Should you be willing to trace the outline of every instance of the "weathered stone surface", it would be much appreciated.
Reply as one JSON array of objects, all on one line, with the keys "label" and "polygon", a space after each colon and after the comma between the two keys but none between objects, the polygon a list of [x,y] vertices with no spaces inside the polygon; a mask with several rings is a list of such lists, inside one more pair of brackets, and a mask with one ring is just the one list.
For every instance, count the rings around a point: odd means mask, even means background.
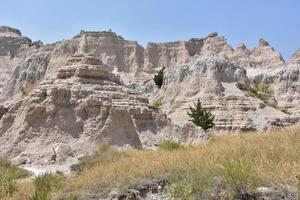
[{"label": "weathered stone surface", "polygon": [[212,54],[212,53],[239,65],[244,68],[253,67],[265,67],[272,66],[274,67],[286,64],[280,53],[276,52],[270,45],[270,44],[263,39],[259,39],[259,46],[253,49],[249,49],[243,44],[239,44],[235,50],[229,45],[224,37],[220,36],[216,33],[210,33],[207,37],[203,38],[194,38],[187,41],[181,41],[165,43],[149,43],[145,51],[145,59],[144,70],[150,72],[157,68],[174,66],[175,65],[187,63],[193,55],[201,55]]},{"label": "weathered stone surface", "polygon": [[[98,143],[108,143],[123,147],[131,146],[136,148],[140,148],[147,143],[148,147],[155,144],[147,141],[151,137],[156,141],[161,142],[162,138],[158,132],[159,129],[163,129],[166,124],[160,123],[159,112],[152,107],[148,105],[148,100],[142,97],[134,91],[121,85],[117,75],[113,75],[112,68],[100,62],[89,62],[91,60],[82,55],[81,59],[77,56],[76,62],[58,69],[54,79],[46,79],[38,84],[38,86],[19,102],[12,103],[8,111],[5,112],[0,121],[0,136],[1,154],[6,154],[13,158],[23,152],[27,154],[31,159],[33,163],[39,163],[44,158],[49,161],[53,154],[52,150],[53,144],[62,143],[77,154],[84,154],[92,151]],[[55,156],[55,160],[59,162],[63,162],[67,153],[59,153],[61,148],[54,147]],[[65,69],[72,69],[68,71]]]},{"label": "weathered stone surface", "polygon": [[282,67],[274,69],[273,68],[265,69],[258,70],[258,69],[248,69],[248,76],[252,79],[257,81],[255,82],[263,83],[270,86],[274,94],[276,101],[278,109],[283,110],[288,113],[293,117],[299,118],[300,116],[300,65],[287,65]]},{"label": "weathered stone surface", "polygon": [[287,63],[290,64],[300,64],[300,49],[299,49],[295,52],[294,52],[290,59],[289,59]]},{"label": "weathered stone surface", "polygon": [[[64,162],[68,157],[73,155],[73,153],[72,149],[69,145],[62,143],[57,143],[52,146],[52,149],[54,154],[52,156],[52,161],[60,163]],[[53,159],[54,158],[56,159]]]},{"label": "weathered stone surface", "polygon": [[20,31],[6,26],[0,26],[0,95],[2,92],[2,88],[6,85],[6,81],[9,80],[12,73],[17,65],[24,61],[27,57],[33,53],[35,53],[37,49],[41,47],[43,45],[40,43],[32,43],[32,42],[29,38],[25,37],[23,37]]},{"label": "weathered stone surface", "polygon": [[134,74],[138,72],[142,68],[143,62],[143,56],[144,48],[137,43],[138,42],[125,40],[121,37],[112,32],[91,32],[81,31],[79,35],[75,36],[73,39],[61,42],[54,50],[48,68],[46,76],[48,77],[52,76],[56,70],[62,66],[67,65],[68,59],[77,54],[92,54],[96,59],[92,60],[86,57],[85,59],[89,59],[90,64],[94,64],[93,61],[97,62],[96,60],[100,60],[105,64],[109,65],[115,68],[119,71],[125,73]]},{"label": "weathered stone surface", "polygon": [[190,106],[199,99],[203,102],[204,107],[209,108],[215,115],[216,130],[260,130],[276,126],[288,125],[294,122],[290,116],[274,108],[267,106],[261,108],[260,104],[263,103],[260,99],[248,96],[246,92],[237,88],[236,83],[239,82],[244,83],[246,86],[250,84],[245,70],[227,61],[216,56],[209,55],[194,58],[189,63],[168,68],[165,72],[163,85],[161,90],[154,94],[151,98],[153,102],[161,98],[163,112],[175,123],[181,125],[186,124],[188,120],[187,112]]},{"label": "weathered stone surface", "polygon": [[263,39],[261,39],[260,38],[258,47],[253,49],[251,52],[251,57],[254,61],[254,66],[257,67],[273,67],[280,66],[285,64],[285,62],[280,53],[276,52],[273,47],[271,47],[269,43]]},{"label": "weathered stone surface", "polygon": [[7,83],[4,87],[2,98],[2,99],[6,99],[15,95],[21,94],[25,91],[30,92],[33,88],[37,86],[38,82],[42,80],[46,72],[47,68],[51,55],[51,51],[52,47],[47,50],[46,48],[43,52],[42,50],[30,56],[18,65],[16,67]]}]

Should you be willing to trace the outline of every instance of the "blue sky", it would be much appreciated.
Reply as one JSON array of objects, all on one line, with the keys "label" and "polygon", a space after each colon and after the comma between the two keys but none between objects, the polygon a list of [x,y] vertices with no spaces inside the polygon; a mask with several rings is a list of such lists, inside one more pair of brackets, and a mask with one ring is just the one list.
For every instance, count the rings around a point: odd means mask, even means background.
[{"label": "blue sky", "polygon": [[64,39],[70,38],[76,34],[82,29],[87,30],[107,30],[110,28],[127,39],[136,40],[145,47],[148,41],[164,42],[162,41],[184,40],[194,37],[203,37],[212,32],[217,32],[221,35],[225,36],[234,48],[238,43],[243,42],[250,48],[256,46],[260,37],[264,38],[272,44],[274,48],[282,53],[285,59],[289,58],[292,53],[300,47],[300,0],[294,0],[180,0],[84,0],[0,0],[0,24],[19,28],[23,34],[34,40],[40,39],[44,42],[49,43]]}]

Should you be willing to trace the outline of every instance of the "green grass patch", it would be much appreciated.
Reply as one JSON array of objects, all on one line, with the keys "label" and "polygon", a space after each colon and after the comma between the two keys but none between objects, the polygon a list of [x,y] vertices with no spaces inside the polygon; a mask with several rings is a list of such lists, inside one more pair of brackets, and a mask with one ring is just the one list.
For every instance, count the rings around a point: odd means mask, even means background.
[{"label": "green grass patch", "polygon": [[158,108],[158,109],[162,107],[162,97],[159,98],[153,102],[153,106],[156,108]]},{"label": "green grass patch", "polygon": [[165,141],[160,144],[159,143],[159,147],[158,145],[159,149],[166,150],[178,150],[183,148],[184,147],[180,144],[176,142],[168,140]]},{"label": "green grass patch", "polygon": [[18,179],[27,177],[30,174],[25,170],[21,169],[14,165],[13,165],[5,159],[4,158],[0,158],[0,199],[3,199],[12,195],[17,189],[15,180]]},{"label": "green grass patch", "polygon": [[63,184],[65,180],[65,177],[62,175],[55,175],[48,173],[36,177],[33,181],[33,183],[35,190],[35,191],[30,200],[50,200],[52,197],[51,193],[59,189]]}]

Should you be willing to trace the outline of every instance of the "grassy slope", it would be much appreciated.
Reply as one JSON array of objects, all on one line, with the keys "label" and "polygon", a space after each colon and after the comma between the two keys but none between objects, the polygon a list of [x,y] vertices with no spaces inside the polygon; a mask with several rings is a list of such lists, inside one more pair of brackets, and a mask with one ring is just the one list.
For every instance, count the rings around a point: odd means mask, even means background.
[{"label": "grassy slope", "polygon": [[66,178],[66,182],[60,190],[55,192],[59,196],[83,192],[102,192],[113,187],[125,188],[131,185],[139,183],[148,178],[158,177],[167,178],[170,182],[169,190],[171,191],[175,188],[173,183],[180,183],[184,178],[184,186],[189,186],[202,189],[208,188],[216,177],[225,182],[229,190],[232,189],[238,185],[242,185],[250,189],[272,182],[296,185],[297,183],[295,176],[300,173],[300,128],[295,128],[264,134],[245,134],[215,137],[208,144],[196,146],[189,146],[175,150],[140,151],[134,150],[120,152],[111,148],[101,147],[95,155],[83,159],[84,171],[75,176]]},{"label": "grassy slope", "polygon": [[[114,151],[98,153],[98,155],[86,160],[91,163],[89,169],[75,177],[70,178],[70,183],[67,188],[63,188],[66,192],[83,191],[101,192],[105,188],[117,186],[125,187],[131,184],[135,184],[146,178],[153,177],[163,177],[171,179],[181,174],[203,177],[207,179],[215,177],[222,177],[227,184],[244,184],[250,188],[259,186],[264,183],[276,182],[285,183],[296,184],[295,176],[300,173],[300,128],[294,128],[266,134],[245,134],[216,137],[211,140],[208,144],[171,151],[160,150],[156,151],[139,151],[135,150],[118,153]],[[114,154],[112,161],[109,161],[110,154]],[[103,157],[107,157],[103,161]]]},{"label": "grassy slope", "polygon": [[[6,159],[0,158],[0,199],[10,199],[16,193],[18,193],[18,198],[20,199],[24,198],[21,191],[24,189],[24,193],[26,194],[30,191],[27,189],[29,188],[24,185],[18,185],[16,180],[19,179],[27,177],[29,175],[27,171],[20,169],[14,165],[10,164]],[[18,188],[20,190],[17,192]]]}]

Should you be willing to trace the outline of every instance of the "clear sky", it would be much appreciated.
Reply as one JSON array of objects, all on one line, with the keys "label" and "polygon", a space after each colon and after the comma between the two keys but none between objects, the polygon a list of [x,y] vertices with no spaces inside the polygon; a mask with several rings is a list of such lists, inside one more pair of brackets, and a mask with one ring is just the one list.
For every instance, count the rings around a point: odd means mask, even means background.
[{"label": "clear sky", "polygon": [[25,36],[48,43],[70,38],[76,34],[82,29],[87,30],[108,30],[109,28],[121,35],[126,39],[132,40],[136,40],[145,47],[148,41],[160,42],[178,40],[184,40],[194,37],[203,37],[212,32],[217,32],[221,35],[225,36],[234,48],[238,43],[243,42],[250,48],[256,46],[260,37],[265,38],[274,48],[282,53],[285,59],[289,58],[292,53],[300,47],[300,0],[180,0],[84,0],[0,0],[0,24],[19,28]]}]

